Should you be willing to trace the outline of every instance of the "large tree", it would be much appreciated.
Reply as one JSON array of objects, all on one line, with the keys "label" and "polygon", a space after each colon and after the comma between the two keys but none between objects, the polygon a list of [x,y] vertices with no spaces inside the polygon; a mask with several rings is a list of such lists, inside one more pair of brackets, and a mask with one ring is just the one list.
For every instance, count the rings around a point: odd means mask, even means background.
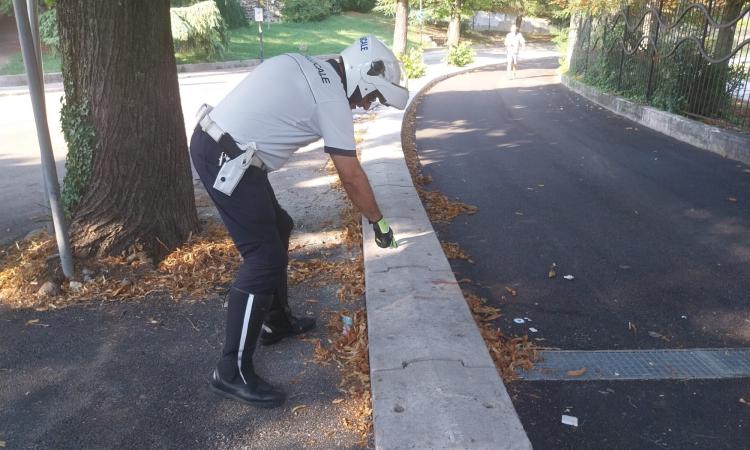
[{"label": "large tree", "polygon": [[405,53],[407,44],[409,4],[408,0],[396,0],[395,21],[393,43],[393,50],[397,55]]},{"label": "large tree", "polygon": [[69,148],[67,181],[68,197],[76,200],[73,204],[72,242],[77,254],[109,255],[137,249],[158,256],[182,243],[198,226],[190,166],[170,27],[169,0],[139,0],[117,1],[87,0],[57,0],[57,9],[65,95],[63,126]]},{"label": "large tree", "polygon": [[449,22],[447,34],[447,46],[455,46],[459,44],[460,36],[461,13],[462,3],[463,0],[450,0],[450,9]]}]

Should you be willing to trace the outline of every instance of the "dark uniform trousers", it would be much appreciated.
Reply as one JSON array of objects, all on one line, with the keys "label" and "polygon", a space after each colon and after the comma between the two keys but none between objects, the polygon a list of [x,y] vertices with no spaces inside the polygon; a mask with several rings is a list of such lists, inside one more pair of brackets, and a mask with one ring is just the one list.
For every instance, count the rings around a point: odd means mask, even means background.
[{"label": "dark uniform trousers", "polygon": [[[219,162],[222,152],[226,152],[226,143],[220,144],[198,127],[193,134],[190,145],[191,158],[202,182],[220,214],[221,218],[243,259],[233,283],[228,305],[226,338],[222,360],[218,368],[226,380],[242,374],[237,372],[238,351],[241,359],[250,359],[252,351],[243,358],[241,353],[249,347],[253,349],[262,324],[262,316],[269,311],[288,311],[287,288],[287,269],[289,240],[294,224],[288,213],[279,205],[265,170],[250,165],[230,197],[215,189],[213,185],[219,170]],[[269,297],[273,296],[272,304],[263,304],[258,301]],[[246,336],[253,336],[252,341],[245,344]]]}]

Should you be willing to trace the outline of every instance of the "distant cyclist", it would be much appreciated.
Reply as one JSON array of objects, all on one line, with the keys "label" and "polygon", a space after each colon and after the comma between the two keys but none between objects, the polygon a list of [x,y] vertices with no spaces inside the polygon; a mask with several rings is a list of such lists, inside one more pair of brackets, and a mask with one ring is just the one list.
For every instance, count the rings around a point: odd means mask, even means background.
[{"label": "distant cyclist", "polygon": [[518,57],[521,49],[525,47],[525,41],[522,35],[516,25],[512,25],[511,30],[505,37],[505,45],[507,53],[507,73],[510,78],[515,78],[516,68],[517,70]]}]

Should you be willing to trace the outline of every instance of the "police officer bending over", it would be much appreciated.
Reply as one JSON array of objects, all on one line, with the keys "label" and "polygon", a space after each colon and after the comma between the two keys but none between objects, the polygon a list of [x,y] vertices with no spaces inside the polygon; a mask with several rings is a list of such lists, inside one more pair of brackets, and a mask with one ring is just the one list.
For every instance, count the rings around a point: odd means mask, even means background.
[{"label": "police officer bending over", "polygon": [[379,209],[369,182],[356,156],[352,111],[357,106],[367,109],[376,99],[383,104],[403,109],[408,101],[408,91],[399,85],[400,69],[394,54],[374,36],[365,36],[343,51],[339,58],[325,61],[298,54],[285,54],[267,60],[253,71],[214,108],[204,105],[190,145],[193,164],[243,259],[229,294],[225,342],[221,357],[210,379],[210,387],[218,394],[256,406],[272,408],[284,403],[285,394],[259,377],[253,369],[252,357],[257,341],[264,345],[274,344],[284,338],[307,332],[316,326],[314,319],[293,317],[287,300],[287,269],[289,240],[294,221],[279,204],[267,177],[268,171],[279,170],[296,150],[322,137],[349,198],[374,227],[377,244],[382,247],[396,247],[395,237]]}]

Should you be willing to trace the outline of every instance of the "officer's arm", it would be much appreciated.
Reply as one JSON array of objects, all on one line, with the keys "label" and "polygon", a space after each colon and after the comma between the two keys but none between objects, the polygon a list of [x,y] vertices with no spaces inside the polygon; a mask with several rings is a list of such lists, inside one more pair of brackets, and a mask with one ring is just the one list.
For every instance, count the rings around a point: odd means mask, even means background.
[{"label": "officer's arm", "polygon": [[330,154],[343,186],[348,196],[363,215],[371,222],[375,222],[381,219],[382,215],[379,209],[372,189],[368,179],[356,156]]}]

